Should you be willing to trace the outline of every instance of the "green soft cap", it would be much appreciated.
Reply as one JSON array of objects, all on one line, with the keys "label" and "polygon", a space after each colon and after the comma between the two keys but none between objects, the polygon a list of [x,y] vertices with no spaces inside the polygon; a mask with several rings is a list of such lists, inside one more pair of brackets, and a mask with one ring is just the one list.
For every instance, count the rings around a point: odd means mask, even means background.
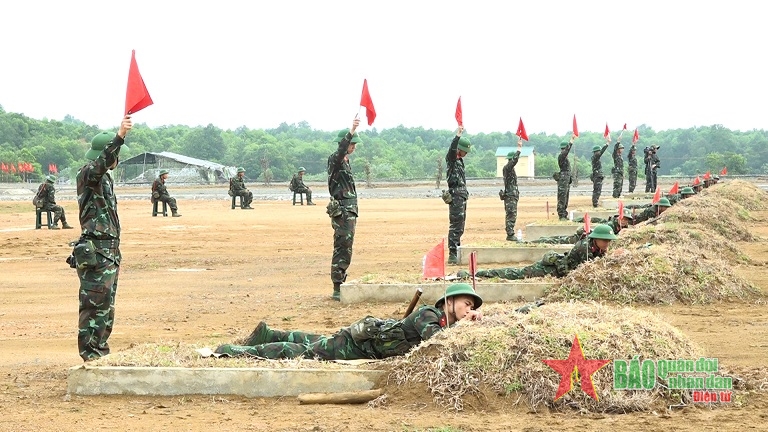
[{"label": "green soft cap", "polygon": [[440,298],[435,304],[435,307],[439,308],[443,306],[447,298],[460,295],[466,295],[470,296],[474,298],[474,308],[475,310],[479,309],[483,302],[482,298],[475,292],[469,284],[463,283],[458,283],[450,286],[447,289],[444,297]]},{"label": "green soft cap", "polygon": [[54,183],[55,183],[56,179],[56,177],[50,174],[45,177],[47,182]]},{"label": "green soft cap", "polygon": [[685,187],[680,191],[681,195],[695,195],[695,194],[694,190],[690,187]]},{"label": "green soft cap", "polygon": [[94,137],[91,142],[91,148],[86,152],[85,157],[90,160],[95,160],[111,142],[116,135],[111,132],[101,132]]},{"label": "green soft cap", "polygon": [[564,141],[560,143],[560,149],[565,149],[568,145],[569,143],[565,141]]},{"label": "green soft cap", "polygon": [[469,138],[463,136],[459,138],[458,145],[458,150],[461,150],[467,153],[469,153],[471,148],[471,143],[469,139]]},{"label": "green soft cap", "polygon": [[161,169],[159,173],[158,172],[158,176],[161,176],[165,174],[169,174],[169,171],[166,169]]},{"label": "green soft cap", "polygon": [[244,168],[242,167],[238,167],[237,169],[237,173],[244,173],[246,172]]},{"label": "green soft cap", "polygon": [[[349,131],[347,128],[346,130],[342,130],[338,132],[336,142],[341,142],[345,137]],[[362,142],[361,141],[358,133],[355,133],[350,141],[350,143],[355,144]]]},{"label": "green soft cap", "polygon": [[594,227],[591,232],[587,237],[593,239],[616,240],[618,237],[614,233],[612,228],[608,225],[603,224],[599,224]]},{"label": "green soft cap", "polygon": [[657,203],[658,206],[665,207],[670,207],[672,206],[670,202],[667,197],[662,197]]}]

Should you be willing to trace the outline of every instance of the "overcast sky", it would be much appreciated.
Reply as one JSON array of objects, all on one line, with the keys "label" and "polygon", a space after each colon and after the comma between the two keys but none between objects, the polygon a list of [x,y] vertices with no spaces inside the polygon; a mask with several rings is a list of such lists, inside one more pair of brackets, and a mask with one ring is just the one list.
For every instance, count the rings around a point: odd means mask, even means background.
[{"label": "overcast sky", "polygon": [[27,1],[4,4],[0,24],[3,40],[0,44],[0,103],[6,111],[19,112],[33,118],[62,119],[67,114],[104,128],[117,126],[122,115],[131,50],[135,48],[138,65],[155,104],[134,115],[134,121],[152,126],[179,124],[194,126],[211,124],[223,128],[274,128],[281,123],[307,121],[314,129],[333,130],[348,126],[358,111],[363,79],[367,78],[377,115],[373,126],[380,129],[398,126],[455,129],[454,111],[460,95],[468,133],[515,131],[521,116],[528,131],[564,135],[570,131],[572,118],[576,114],[580,131],[603,131],[606,121],[612,130],[646,124],[657,130],[721,124],[735,130],[765,129],[768,121],[763,104],[768,98],[764,67],[765,5],[757,1],[397,1],[160,1]]}]

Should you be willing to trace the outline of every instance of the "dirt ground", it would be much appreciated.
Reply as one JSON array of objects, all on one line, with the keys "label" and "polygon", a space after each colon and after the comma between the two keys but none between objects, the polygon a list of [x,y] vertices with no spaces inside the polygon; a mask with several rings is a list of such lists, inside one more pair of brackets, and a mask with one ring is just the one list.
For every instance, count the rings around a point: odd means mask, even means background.
[{"label": "dirt ground", "polygon": [[[768,419],[768,392],[737,392],[737,402],[725,408],[689,407],[682,410],[617,415],[582,415],[575,413],[531,413],[528,408],[491,398],[460,413],[446,412],[432,404],[430,395],[423,389],[392,389],[387,407],[372,409],[365,406],[299,405],[295,398],[276,399],[211,396],[155,397],[66,395],[67,368],[81,364],[76,345],[78,279],[64,261],[77,231],[31,230],[35,218],[30,203],[0,201],[0,431],[54,430],[73,431],[105,427],[129,431],[163,430],[410,431],[432,430],[455,431],[608,431],[629,429],[650,431],[765,430]],[[407,304],[341,305],[331,301],[330,264],[332,232],[324,206],[291,206],[287,201],[255,201],[253,211],[229,210],[229,200],[179,200],[181,218],[151,217],[149,201],[119,201],[124,259],[120,274],[115,329],[109,342],[114,351],[124,350],[132,343],[168,341],[227,341],[250,330],[260,319],[282,327],[330,333],[367,314],[384,317],[401,315]],[[447,208],[439,198],[362,199],[349,279],[358,279],[367,273],[386,274],[420,273],[423,254],[447,235]],[[674,324],[725,366],[746,376],[765,376],[768,356],[768,305],[761,303],[729,303],[701,306],[661,306],[650,308]],[[470,198],[464,244],[503,240],[503,204],[495,197]],[[757,263],[734,270],[765,290],[768,285],[768,240],[741,246]],[[545,218],[545,198],[522,197],[518,225]],[[768,238],[767,211],[753,227],[759,235]],[[588,196],[571,198],[571,208],[586,208]],[[60,201],[75,223],[76,202]]]}]

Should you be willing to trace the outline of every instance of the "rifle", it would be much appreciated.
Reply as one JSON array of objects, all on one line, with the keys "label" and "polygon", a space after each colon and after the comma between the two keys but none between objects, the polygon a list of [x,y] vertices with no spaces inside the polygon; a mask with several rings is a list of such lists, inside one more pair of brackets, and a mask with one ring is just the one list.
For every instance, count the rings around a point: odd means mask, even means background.
[{"label": "rifle", "polygon": [[420,288],[417,288],[411,301],[405,313],[403,318],[406,318],[412,313],[416,306],[423,292],[423,289],[419,287]]}]

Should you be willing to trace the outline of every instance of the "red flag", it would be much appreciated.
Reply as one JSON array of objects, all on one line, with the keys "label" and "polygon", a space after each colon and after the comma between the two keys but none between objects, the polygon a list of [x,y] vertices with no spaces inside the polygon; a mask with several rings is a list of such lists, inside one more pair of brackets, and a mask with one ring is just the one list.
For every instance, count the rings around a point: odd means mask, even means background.
[{"label": "red flag", "polygon": [[54,162],[53,166],[54,170],[54,174],[55,172],[57,175],[58,171],[58,168],[56,164]]},{"label": "red flag", "polygon": [[132,114],[139,111],[144,108],[153,104],[153,102],[140,73],[138,67],[135,57],[135,50],[132,50],[131,62],[130,63],[127,87],[125,109],[125,114]]},{"label": "red flag", "polygon": [[30,173],[34,171],[34,168],[31,163],[26,163],[27,165],[27,172],[31,172]]},{"label": "red flag", "polygon": [[635,144],[638,140],[639,142],[639,134],[637,129],[635,129],[634,134],[632,139],[632,143]]},{"label": "red flag", "polygon": [[627,130],[627,124],[625,123],[623,127],[623,130]]},{"label": "red flag", "polygon": [[619,218],[622,218],[624,214],[624,206],[622,201],[618,201],[618,212]]},{"label": "red flag", "polygon": [[436,278],[445,278],[444,247],[445,239],[442,239],[440,243],[435,246],[427,252],[423,259],[423,279]]},{"label": "red flag", "polygon": [[670,190],[668,194],[668,195],[677,194],[679,191],[679,183],[677,180]]},{"label": "red flag", "polygon": [[475,274],[477,271],[477,253],[478,252],[474,251],[470,253],[469,266],[469,273],[471,274],[472,280],[472,285],[473,291],[476,291],[476,281]]},{"label": "red flag", "polygon": [[360,106],[366,107],[366,116],[368,121],[368,125],[371,126],[374,121],[376,114],[374,107],[368,88],[367,83],[367,79],[364,79],[364,81],[360,103]]},{"label": "red flag", "polygon": [[2,171],[7,173],[8,172],[8,168],[3,161],[0,166],[0,170],[2,170]]},{"label": "red flag", "polygon": [[721,170],[720,175],[723,176],[727,175],[727,167],[725,167]]},{"label": "red flag", "polygon": [[577,138],[579,135],[576,118],[575,113],[573,119],[573,124],[572,129],[573,133]]},{"label": "red flag", "polygon": [[16,168],[14,164],[10,164],[10,170],[12,173],[16,173],[17,172]]},{"label": "red flag", "polygon": [[703,179],[705,180],[709,180],[711,177],[711,173],[712,172],[708,171],[704,174]]},{"label": "red flag", "polygon": [[585,212],[584,215],[584,230],[585,234],[589,234],[591,231],[591,223],[590,218],[587,212]]},{"label": "red flag", "polygon": [[458,124],[458,126],[462,126],[463,128],[463,115],[461,103],[461,97],[459,97],[456,108],[455,115],[456,120]]},{"label": "red flag", "polygon": [[692,186],[696,186],[700,184],[701,182],[700,178],[699,177],[698,175],[694,180],[692,184],[694,185]]},{"label": "red flag", "polygon": [[25,165],[21,162],[19,162],[18,165],[18,172],[22,173],[25,172]]},{"label": "red flag", "polygon": [[660,186],[657,186],[657,188],[652,200],[652,204],[656,204],[661,199],[661,195]]},{"label": "red flag", "polygon": [[518,128],[516,134],[519,137],[526,141],[528,141],[528,137],[523,123],[522,118],[520,118]]},{"label": "red flag", "polygon": [[606,125],[604,133],[604,138],[608,138],[610,132],[608,126],[606,122]]}]

